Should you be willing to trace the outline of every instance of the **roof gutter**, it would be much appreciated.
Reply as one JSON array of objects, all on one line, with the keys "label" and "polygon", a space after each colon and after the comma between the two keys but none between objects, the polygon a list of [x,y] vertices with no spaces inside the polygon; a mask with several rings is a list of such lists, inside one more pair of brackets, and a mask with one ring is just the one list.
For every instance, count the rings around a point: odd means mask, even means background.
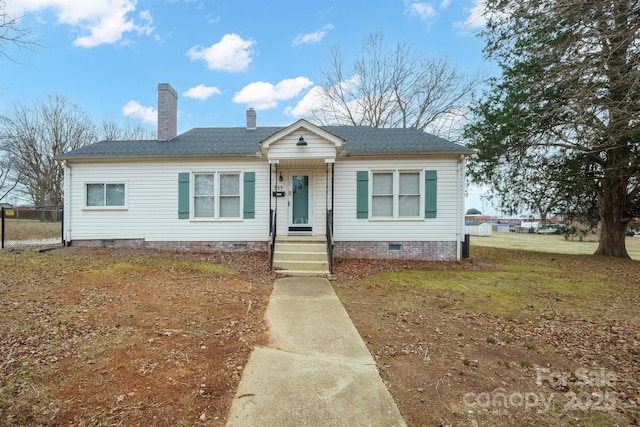
[{"label": "roof gutter", "polygon": [[349,152],[342,154],[349,157],[382,157],[387,158],[395,156],[399,157],[414,156],[434,155],[443,156],[455,156],[459,155],[462,158],[468,157],[476,153],[474,150],[467,150],[463,151],[432,151],[424,152],[426,151],[418,152],[397,152],[373,153]]},{"label": "roof gutter", "polygon": [[259,152],[255,153],[248,153],[244,154],[240,153],[230,154],[201,154],[179,155],[155,155],[151,156],[145,155],[120,155],[98,156],[54,156],[54,160],[59,161],[72,162],[95,161],[128,160],[153,160],[194,159],[226,158],[243,157],[264,158]]}]

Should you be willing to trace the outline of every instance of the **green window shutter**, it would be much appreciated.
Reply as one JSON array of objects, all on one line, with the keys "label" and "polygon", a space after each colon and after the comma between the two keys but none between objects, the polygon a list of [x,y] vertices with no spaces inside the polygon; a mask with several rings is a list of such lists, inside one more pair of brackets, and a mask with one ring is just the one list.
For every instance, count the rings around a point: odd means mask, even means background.
[{"label": "green window shutter", "polygon": [[255,219],[255,172],[244,172],[244,195],[244,210],[243,208],[244,213],[243,217],[246,219]]},{"label": "green window shutter", "polygon": [[368,218],[368,171],[357,171],[357,218]]},{"label": "green window shutter", "polygon": [[436,218],[437,206],[437,171],[433,170],[426,170],[425,173],[425,218]]},{"label": "green window shutter", "polygon": [[178,219],[189,219],[189,207],[190,203],[189,196],[189,172],[183,173],[178,173]]}]

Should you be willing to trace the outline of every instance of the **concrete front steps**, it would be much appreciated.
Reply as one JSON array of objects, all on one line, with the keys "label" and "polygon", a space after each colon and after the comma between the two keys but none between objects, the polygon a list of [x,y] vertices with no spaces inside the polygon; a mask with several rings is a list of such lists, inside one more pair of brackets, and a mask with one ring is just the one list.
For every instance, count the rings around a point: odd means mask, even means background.
[{"label": "concrete front steps", "polygon": [[284,236],[276,238],[274,253],[273,264],[274,271],[279,274],[290,276],[317,276],[330,274],[329,267],[328,257],[326,249],[326,240],[324,237],[312,236]]}]

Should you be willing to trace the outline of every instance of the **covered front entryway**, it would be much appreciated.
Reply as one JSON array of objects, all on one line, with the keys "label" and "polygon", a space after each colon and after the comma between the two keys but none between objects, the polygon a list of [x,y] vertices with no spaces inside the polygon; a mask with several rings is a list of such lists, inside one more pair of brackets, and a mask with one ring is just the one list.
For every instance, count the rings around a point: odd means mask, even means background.
[{"label": "covered front entryway", "polygon": [[[270,173],[269,183],[270,213],[269,231],[270,239],[271,264],[292,265],[324,265],[324,261],[318,264],[316,247],[310,247],[311,243],[299,241],[285,243],[290,246],[294,243],[306,246],[291,250],[276,250],[276,244],[285,245],[283,237],[307,237],[312,239],[314,246],[318,244],[325,246],[324,256],[328,258],[329,270],[332,266],[333,234],[333,200],[335,161],[346,141],[304,120],[300,120],[292,125],[274,134],[260,143],[261,152],[268,158]],[[318,274],[322,274],[327,270],[323,267],[312,269]],[[279,255],[275,263],[273,257],[277,251]]]},{"label": "covered front entryway", "polygon": [[289,234],[301,234],[312,235],[313,233],[313,174],[310,172],[297,171],[289,174],[288,207],[288,230]]}]

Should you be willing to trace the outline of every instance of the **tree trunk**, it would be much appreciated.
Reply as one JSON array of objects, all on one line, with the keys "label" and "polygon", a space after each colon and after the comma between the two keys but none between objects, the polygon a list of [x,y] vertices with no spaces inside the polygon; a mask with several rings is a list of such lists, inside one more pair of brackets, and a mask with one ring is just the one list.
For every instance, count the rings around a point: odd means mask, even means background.
[{"label": "tree trunk", "polygon": [[601,255],[625,258],[630,258],[626,248],[625,240],[627,227],[631,219],[625,212],[627,193],[627,184],[626,180],[619,177],[604,179],[602,193],[600,196],[600,211],[601,227],[599,245],[594,255]]}]

